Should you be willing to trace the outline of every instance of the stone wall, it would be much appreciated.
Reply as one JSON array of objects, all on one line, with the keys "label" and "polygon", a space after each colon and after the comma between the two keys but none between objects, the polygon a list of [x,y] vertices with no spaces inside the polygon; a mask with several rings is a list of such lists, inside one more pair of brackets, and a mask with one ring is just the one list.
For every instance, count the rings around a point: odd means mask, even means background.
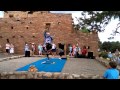
[{"label": "stone wall", "polygon": [[[10,43],[13,43],[15,47],[15,53],[18,54],[23,54],[24,52],[24,46],[25,42],[31,43],[35,43],[36,45],[36,47],[39,43],[43,44],[44,40],[43,33],[45,29],[47,23],[51,24],[50,26],[50,30],[49,30],[54,39],[54,42],[57,46],[58,48],[58,43],[62,43],[66,45],[67,49],[66,53],[68,50],[68,44],[75,44],[79,43],[80,47],[82,48],[84,45],[89,46],[90,46],[91,51],[93,51],[95,56],[99,55],[98,54],[97,50],[98,48],[98,39],[99,41],[98,34],[96,33],[91,34],[89,33],[83,33],[79,31],[74,31],[72,25],[73,20],[72,19],[72,15],[70,14],[57,14],[49,13],[37,14],[36,13],[37,17],[29,17],[25,18],[24,15],[28,12],[20,12],[24,14],[19,14],[24,16],[20,18],[11,17],[13,18],[6,18],[0,19],[0,44],[2,47],[2,51],[5,52],[5,49],[6,39],[9,39]],[[19,11],[15,11],[16,13],[14,14],[20,13]],[[36,54],[38,54],[38,51],[36,51]],[[34,12],[37,13],[39,12]]]},{"label": "stone wall", "polygon": [[38,11],[34,12],[30,11],[5,11],[4,14],[4,18],[12,18],[10,17],[19,18],[23,18],[32,17],[36,17],[40,15],[38,14],[42,14],[49,13],[49,11]]},{"label": "stone wall", "polygon": [[79,75],[75,74],[63,73],[57,73],[43,72],[25,72],[21,71],[23,72],[4,72],[0,73],[0,79],[103,79],[102,76],[96,75],[87,75],[83,74]]}]

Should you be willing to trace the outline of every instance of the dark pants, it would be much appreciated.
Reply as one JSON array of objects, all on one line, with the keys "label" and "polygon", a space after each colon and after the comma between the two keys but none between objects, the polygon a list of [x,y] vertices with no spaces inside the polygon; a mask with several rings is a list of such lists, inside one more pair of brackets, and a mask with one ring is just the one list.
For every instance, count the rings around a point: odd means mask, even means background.
[{"label": "dark pants", "polygon": [[30,57],[30,51],[25,51],[25,57]]}]

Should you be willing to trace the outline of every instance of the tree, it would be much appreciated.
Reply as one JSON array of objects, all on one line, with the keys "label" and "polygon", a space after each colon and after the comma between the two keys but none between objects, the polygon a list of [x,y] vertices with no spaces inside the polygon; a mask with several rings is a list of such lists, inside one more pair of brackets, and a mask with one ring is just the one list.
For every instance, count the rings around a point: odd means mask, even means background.
[{"label": "tree", "polygon": [[107,51],[111,51],[113,54],[117,48],[120,52],[120,42],[104,42],[102,43],[100,42],[99,46],[102,51],[107,50]]},{"label": "tree", "polygon": [[[78,19],[77,17],[78,23],[79,21],[78,25],[82,28],[82,27],[86,27],[90,29],[92,31],[97,30],[95,31],[100,32],[104,31],[106,26],[110,23],[111,19],[119,19],[120,20],[120,11],[82,11],[81,13],[83,17],[82,17]],[[118,32],[120,35],[120,31],[119,33],[118,29],[120,26],[120,22],[117,24],[117,26],[113,32],[114,33],[110,35],[115,36]],[[108,39],[113,39],[113,37],[112,37]]]}]

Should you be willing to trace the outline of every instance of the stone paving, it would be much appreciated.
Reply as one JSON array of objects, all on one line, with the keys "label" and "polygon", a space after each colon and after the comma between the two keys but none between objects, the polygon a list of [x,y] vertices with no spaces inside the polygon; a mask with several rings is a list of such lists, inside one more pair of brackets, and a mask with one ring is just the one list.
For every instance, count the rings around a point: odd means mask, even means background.
[{"label": "stone paving", "polygon": [[0,62],[0,72],[13,72],[17,69],[31,63],[36,61],[41,59],[39,58],[41,57],[22,57],[24,58],[12,59],[14,60],[4,61]]},{"label": "stone paving", "polygon": [[0,59],[3,58],[15,56],[20,56],[16,54],[17,55],[10,55],[9,53],[9,55],[5,53],[0,53]]},{"label": "stone paving", "polygon": [[[90,74],[94,75],[92,74],[97,75],[103,75],[103,74],[106,69],[105,67],[95,60],[94,59],[90,59],[76,58],[71,58],[68,60],[67,61],[62,71],[62,73],[78,74],[88,74],[92,75]],[[41,59],[42,58],[44,57],[21,57],[23,58],[11,59],[13,60],[4,61],[0,62],[0,72],[15,72],[15,70],[19,68],[24,66],[33,62],[35,62]]]},{"label": "stone paving", "polygon": [[65,65],[65,67],[64,67],[62,72],[65,73],[67,73],[74,74],[72,73],[77,74],[92,74],[99,75],[103,75],[103,74],[106,69],[107,68],[102,65],[97,61],[93,59],[89,59],[77,58],[70,58],[70,61],[69,59]]}]

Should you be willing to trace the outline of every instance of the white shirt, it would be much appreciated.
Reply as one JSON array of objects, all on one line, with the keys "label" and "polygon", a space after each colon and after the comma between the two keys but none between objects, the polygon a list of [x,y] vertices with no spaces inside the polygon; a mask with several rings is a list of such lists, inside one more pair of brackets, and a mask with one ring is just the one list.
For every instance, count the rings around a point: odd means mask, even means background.
[{"label": "white shirt", "polygon": [[6,49],[10,49],[10,44],[6,44]]},{"label": "white shirt", "polygon": [[52,44],[52,49],[56,49],[56,45],[54,44]]}]

